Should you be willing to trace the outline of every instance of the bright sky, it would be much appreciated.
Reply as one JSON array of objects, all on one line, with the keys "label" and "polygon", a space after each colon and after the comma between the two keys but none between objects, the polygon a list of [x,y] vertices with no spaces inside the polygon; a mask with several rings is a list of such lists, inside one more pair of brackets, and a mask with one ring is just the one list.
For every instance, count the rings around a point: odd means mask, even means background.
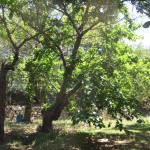
[{"label": "bright sky", "polygon": [[[135,43],[133,44],[138,44],[142,45],[146,48],[150,49],[150,27],[148,28],[144,28],[142,27],[140,28],[136,31],[137,35],[143,36],[143,39],[139,40]],[[147,16],[142,15],[138,13],[137,12],[135,6],[128,4],[127,5],[130,11],[131,15],[132,18],[136,20],[135,21],[138,23],[142,23],[143,25],[146,21],[150,21],[150,17],[149,19]]]},{"label": "bright sky", "polygon": [[[145,29],[145,28],[142,27],[136,31],[137,34],[143,36],[143,39],[137,41],[140,43],[145,47],[149,49],[150,49],[150,27]],[[143,23],[147,21],[148,21],[148,17],[147,19],[143,19],[143,21],[141,18],[141,22]]]}]

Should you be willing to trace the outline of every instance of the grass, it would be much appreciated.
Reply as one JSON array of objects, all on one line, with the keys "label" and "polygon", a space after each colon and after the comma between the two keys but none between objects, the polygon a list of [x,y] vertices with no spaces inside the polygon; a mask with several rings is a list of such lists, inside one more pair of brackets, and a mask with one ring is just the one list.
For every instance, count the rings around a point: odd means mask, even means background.
[{"label": "grass", "polygon": [[[36,132],[37,125],[42,122],[38,120],[31,124],[19,124],[12,122],[6,121],[5,126],[5,144],[2,146],[0,146],[0,150],[32,150],[30,149],[37,150],[98,150],[102,149],[106,150],[119,149],[117,150],[124,149],[130,150],[150,149],[150,122],[138,124],[135,120],[128,122],[124,121],[125,126],[127,131],[120,131],[115,128],[115,121],[112,121],[112,126],[109,128],[102,128],[104,129],[95,128],[94,126],[90,127],[87,124],[81,123],[73,127],[71,121],[67,120],[61,120],[54,122],[54,130],[53,134],[47,134]],[[109,123],[109,121],[105,121],[105,125]]]}]

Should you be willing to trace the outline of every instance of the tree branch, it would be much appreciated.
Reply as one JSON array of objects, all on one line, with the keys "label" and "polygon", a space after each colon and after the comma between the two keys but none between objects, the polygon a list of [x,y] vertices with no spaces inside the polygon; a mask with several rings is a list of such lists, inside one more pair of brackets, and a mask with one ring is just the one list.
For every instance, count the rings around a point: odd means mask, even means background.
[{"label": "tree branch", "polygon": [[[58,50],[63,63],[65,70],[66,68],[66,61],[64,57],[64,55],[59,45],[56,45],[56,46]],[[28,23],[30,27],[34,29],[34,30],[39,32],[39,34],[42,34],[47,37],[47,34],[44,32],[48,31],[54,27],[49,28],[44,31],[43,30],[41,31],[38,30],[38,28],[34,27],[32,24]],[[54,40],[52,38],[48,37],[50,40],[54,42]]]},{"label": "tree branch", "polygon": [[65,70],[66,70],[66,61],[64,57],[64,55],[60,47],[58,46],[57,45],[58,51],[59,49],[61,59],[62,59]]},{"label": "tree branch", "polygon": [[82,38],[83,35],[81,33],[79,36],[78,34],[74,45],[74,46],[72,54],[72,63],[75,63],[76,56],[81,42]]},{"label": "tree branch", "polygon": [[[0,16],[0,18],[2,21],[4,25],[5,29],[7,33],[7,35],[9,39],[9,40],[12,45],[14,49],[13,54],[14,52],[14,57],[12,62],[10,63],[5,62],[3,65],[4,67],[2,68],[6,70],[6,71],[10,70],[14,70],[14,66],[15,66],[19,58],[19,51],[22,46],[28,41],[32,39],[38,35],[39,33],[36,34],[30,37],[25,39],[17,46],[17,45],[13,40],[12,35],[11,37],[11,33],[7,25],[6,19],[5,16],[4,7],[2,7],[2,12],[3,16]],[[16,30],[16,27],[15,28]]]},{"label": "tree branch", "polygon": [[15,50],[17,49],[17,47],[12,38],[9,28],[8,28],[6,20],[4,11],[4,7],[2,7],[3,19],[0,15],[2,21],[3,21],[7,34],[10,41]]},{"label": "tree branch", "polygon": [[19,58],[19,50],[16,50],[15,53],[12,63],[8,64],[10,63],[5,62],[4,67],[4,69],[6,72],[10,70],[14,70],[14,68]]},{"label": "tree branch", "polygon": [[62,4],[64,9],[64,13],[68,18],[72,24],[73,26],[73,27],[77,33],[78,35],[79,33],[78,29],[73,19],[69,13],[67,12],[66,3],[65,5],[62,1]]},{"label": "tree branch", "polygon": [[83,31],[83,34],[85,34],[90,30],[100,23],[101,19],[100,17],[96,22],[95,22],[89,27]]},{"label": "tree branch", "polygon": [[[59,45],[56,44],[56,48],[58,49],[59,53],[59,55],[63,63],[65,69],[66,71],[66,61],[63,53],[62,50]],[[48,38],[49,39],[54,42],[55,42],[54,39],[53,39],[49,37]],[[47,37],[47,35],[44,31],[43,34]]]},{"label": "tree branch", "polygon": [[66,94],[68,98],[74,94],[75,94],[77,90],[81,87],[82,83],[82,81],[79,81],[71,91],[70,91]]},{"label": "tree branch", "polygon": [[31,40],[32,39],[33,39],[41,33],[36,33],[36,34],[30,37],[23,40],[17,47],[19,49],[27,42]]},{"label": "tree branch", "polygon": [[90,5],[87,1],[87,4],[85,12],[82,18],[82,22],[79,28],[77,29],[81,29],[83,32],[83,29],[85,25],[88,20],[88,14],[90,6]]}]

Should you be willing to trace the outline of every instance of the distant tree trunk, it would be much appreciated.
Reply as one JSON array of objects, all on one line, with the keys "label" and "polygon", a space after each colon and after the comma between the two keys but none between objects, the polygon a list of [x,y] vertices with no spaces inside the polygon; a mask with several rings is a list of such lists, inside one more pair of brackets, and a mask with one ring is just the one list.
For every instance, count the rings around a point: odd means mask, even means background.
[{"label": "distant tree trunk", "polygon": [[32,104],[27,104],[25,107],[25,109],[23,121],[27,123],[31,123],[31,118],[32,108]]},{"label": "distant tree trunk", "polygon": [[4,142],[4,127],[5,113],[5,107],[6,93],[6,72],[3,70],[1,70],[0,75],[0,144],[3,144]]}]

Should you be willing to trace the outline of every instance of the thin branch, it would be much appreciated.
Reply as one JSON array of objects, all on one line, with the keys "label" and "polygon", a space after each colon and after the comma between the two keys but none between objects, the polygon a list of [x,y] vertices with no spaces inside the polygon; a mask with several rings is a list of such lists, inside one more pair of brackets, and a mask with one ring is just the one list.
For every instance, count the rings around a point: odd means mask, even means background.
[{"label": "thin branch", "polygon": [[[52,85],[52,86],[56,91],[57,92],[58,92],[58,88],[54,87],[56,86],[50,82],[48,83]],[[48,79],[49,81],[48,76],[50,75],[46,74],[48,75],[44,75],[48,82]]]},{"label": "thin branch", "polygon": [[[66,62],[62,51],[59,45],[56,45],[57,48],[60,54],[60,56],[62,60],[65,70],[66,68]],[[41,31],[39,32],[47,37],[47,34],[45,32],[50,30],[51,29],[52,29],[52,27],[48,29],[44,30],[46,31]],[[35,27],[30,24],[29,25],[30,27],[37,31],[38,31],[38,28]],[[51,38],[49,38],[50,40],[54,42],[55,41]]]},{"label": "thin branch", "polygon": [[36,33],[36,34],[30,37],[25,39],[21,42],[17,48],[20,49],[24,44],[32,39],[33,39],[39,35],[41,33]]},{"label": "thin branch", "polygon": [[76,41],[74,45],[74,46],[72,54],[72,63],[76,62],[75,61],[75,60],[77,53],[78,50],[83,36],[82,34],[81,34],[77,36]]},{"label": "thin branch", "polygon": [[71,96],[76,93],[77,90],[81,87],[82,83],[82,81],[79,81],[72,90],[67,93],[67,97],[69,98]]},{"label": "thin branch", "polygon": [[100,18],[89,27],[83,31],[83,34],[85,34],[90,30],[94,28],[94,27],[100,23],[101,19]]},{"label": "thin branch", "polygon": [[65,70],[66,70],[66,61],[64,57],[64,55],[60,47],[57,45],[58,51],[59,49],[61,59],[62,59]]},{"label": "thin branch", "polygon": [[5,21],[6,17],[5,19],[4,7],[2,7],[3,19],[0,15],[2,21],[3,21],[7,34],[10,41],[15,50],[17,49],[17,47],[12,38],[9,28],[8,28],[6,20]]},{"label": "thin branch", "polygon": [[88,2],[87,1],[87,6],[84,14],[82,18],[82,22],[79,28],[80,29],[84,30],[83,29],[83,28],[88,20],[88,14],[90,6]]},{"label": "thin branch", "polygon": [[12,35],[16,30],[16,29],[18,26],[18,24],[16,24],[14,28],[11,32]]},{"label": "thin branch", "polygon": [[73,19],[69,13],[67,11],[66,4],[62,3],[64,10],[65,15],[67,16],[71,23],[72,23],[73,27],[78,34],[79,34],[78,28],[77,27]]},{"label": "thin branch", "polygon": [[18,24],[18,27],[24,31],[30,36],[33,36],[30,34],[32,33],[28,31],[23,27]]},{"label": "thin branch", "polygon": [[[61,57],[65,70],[66,68],[66,61],[64,55],[60,46],[56,44],[56,48],[58,49],[60,55],[59,56]],[[47,37],[47,35],[44,31],[41,33]],[[49,39],[54,42],[55,42],[54,39],[53,39],[49,37],[48,38]]]}]

